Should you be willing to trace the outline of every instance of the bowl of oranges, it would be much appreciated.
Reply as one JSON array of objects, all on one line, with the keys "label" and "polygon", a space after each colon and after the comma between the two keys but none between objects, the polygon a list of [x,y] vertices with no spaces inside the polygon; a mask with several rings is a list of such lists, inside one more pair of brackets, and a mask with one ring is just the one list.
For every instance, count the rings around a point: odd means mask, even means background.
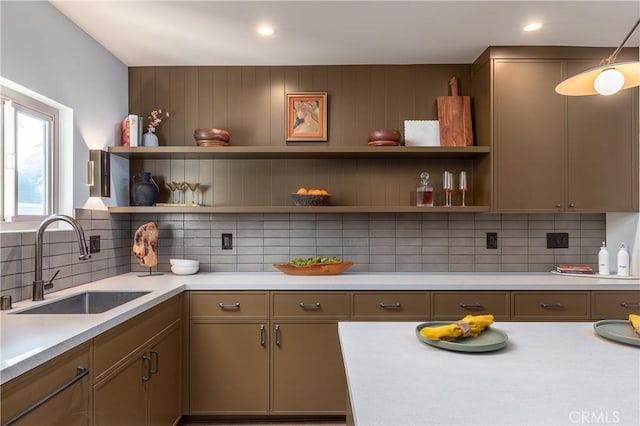
[{"label": "bowl of oranges", "polygon": [[327,206],[329,202],[330,195],[327,190],[323,189],[315,189],[299,188],[296,192],[291,194],[291,195],[296,206]]}]

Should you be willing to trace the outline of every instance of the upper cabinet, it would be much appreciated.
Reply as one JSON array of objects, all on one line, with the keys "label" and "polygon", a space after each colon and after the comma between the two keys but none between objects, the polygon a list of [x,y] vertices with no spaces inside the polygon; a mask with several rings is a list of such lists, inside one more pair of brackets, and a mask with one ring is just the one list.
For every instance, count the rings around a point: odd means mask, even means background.
[{"label": "upper cabinet", "polygon": [[474,63],[473,76],[477,112],[480,105],[485,108],[481,115],[476,114],[478,137],[493,142],[493,209],[499,211],[558,212],[575,212],[638,211],[638,89],[630,89],[611,96],[565,97],[555,93],[555,86],[565,78],[598,64],[597,58],[609,56],[607,49],[531,48],[490,48]]}]

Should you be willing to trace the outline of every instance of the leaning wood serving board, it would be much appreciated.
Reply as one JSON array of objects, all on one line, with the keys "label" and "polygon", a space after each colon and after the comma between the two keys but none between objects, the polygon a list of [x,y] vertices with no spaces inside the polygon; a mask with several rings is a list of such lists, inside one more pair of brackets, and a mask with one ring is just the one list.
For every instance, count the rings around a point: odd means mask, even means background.
[{"label": "leaning wood serving board", "polygon": [[440,146],[473,146],[473,141],[471,115],[470,96],[458,96],[458,85],[456,77],[452,77],[449,82],[451,92],[451,96],[437,96],[437,104],[440,138]]}]

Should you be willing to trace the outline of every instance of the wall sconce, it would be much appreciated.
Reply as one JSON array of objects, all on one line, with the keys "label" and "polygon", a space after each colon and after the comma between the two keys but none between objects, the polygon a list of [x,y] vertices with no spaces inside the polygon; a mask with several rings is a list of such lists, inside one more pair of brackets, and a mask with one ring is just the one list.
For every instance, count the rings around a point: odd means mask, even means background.
[{"label": "wall sconce", "polygon": [[87,182],[90,188],[90,197],[110,197],[110,156],[109,152],[101,150],[89,150],[89,157]]}]

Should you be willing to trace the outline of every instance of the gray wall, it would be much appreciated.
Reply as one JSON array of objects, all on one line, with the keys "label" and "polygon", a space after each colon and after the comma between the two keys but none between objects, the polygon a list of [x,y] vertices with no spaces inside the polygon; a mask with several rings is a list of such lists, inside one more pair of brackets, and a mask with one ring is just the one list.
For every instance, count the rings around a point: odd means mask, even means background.
[{"label": "gray wall", "polygon": [[[119,121],[128,113],[128,71],[125,65],[46,1],[1,1],[0,6],[0,75],[14,82],[73,109],[73,188],[66,188],[73,191],[73,207],[82,207],[88,199],[88,188],[86,184],[86,166],[88,158],[88,147],[95,149],[115,144]],[[107,205],[116,205],[110,200],[106,200]],[[123,197],[122,204],[126,204],[128,199]],[[116,175],[116,184],[122,179]]]}]

